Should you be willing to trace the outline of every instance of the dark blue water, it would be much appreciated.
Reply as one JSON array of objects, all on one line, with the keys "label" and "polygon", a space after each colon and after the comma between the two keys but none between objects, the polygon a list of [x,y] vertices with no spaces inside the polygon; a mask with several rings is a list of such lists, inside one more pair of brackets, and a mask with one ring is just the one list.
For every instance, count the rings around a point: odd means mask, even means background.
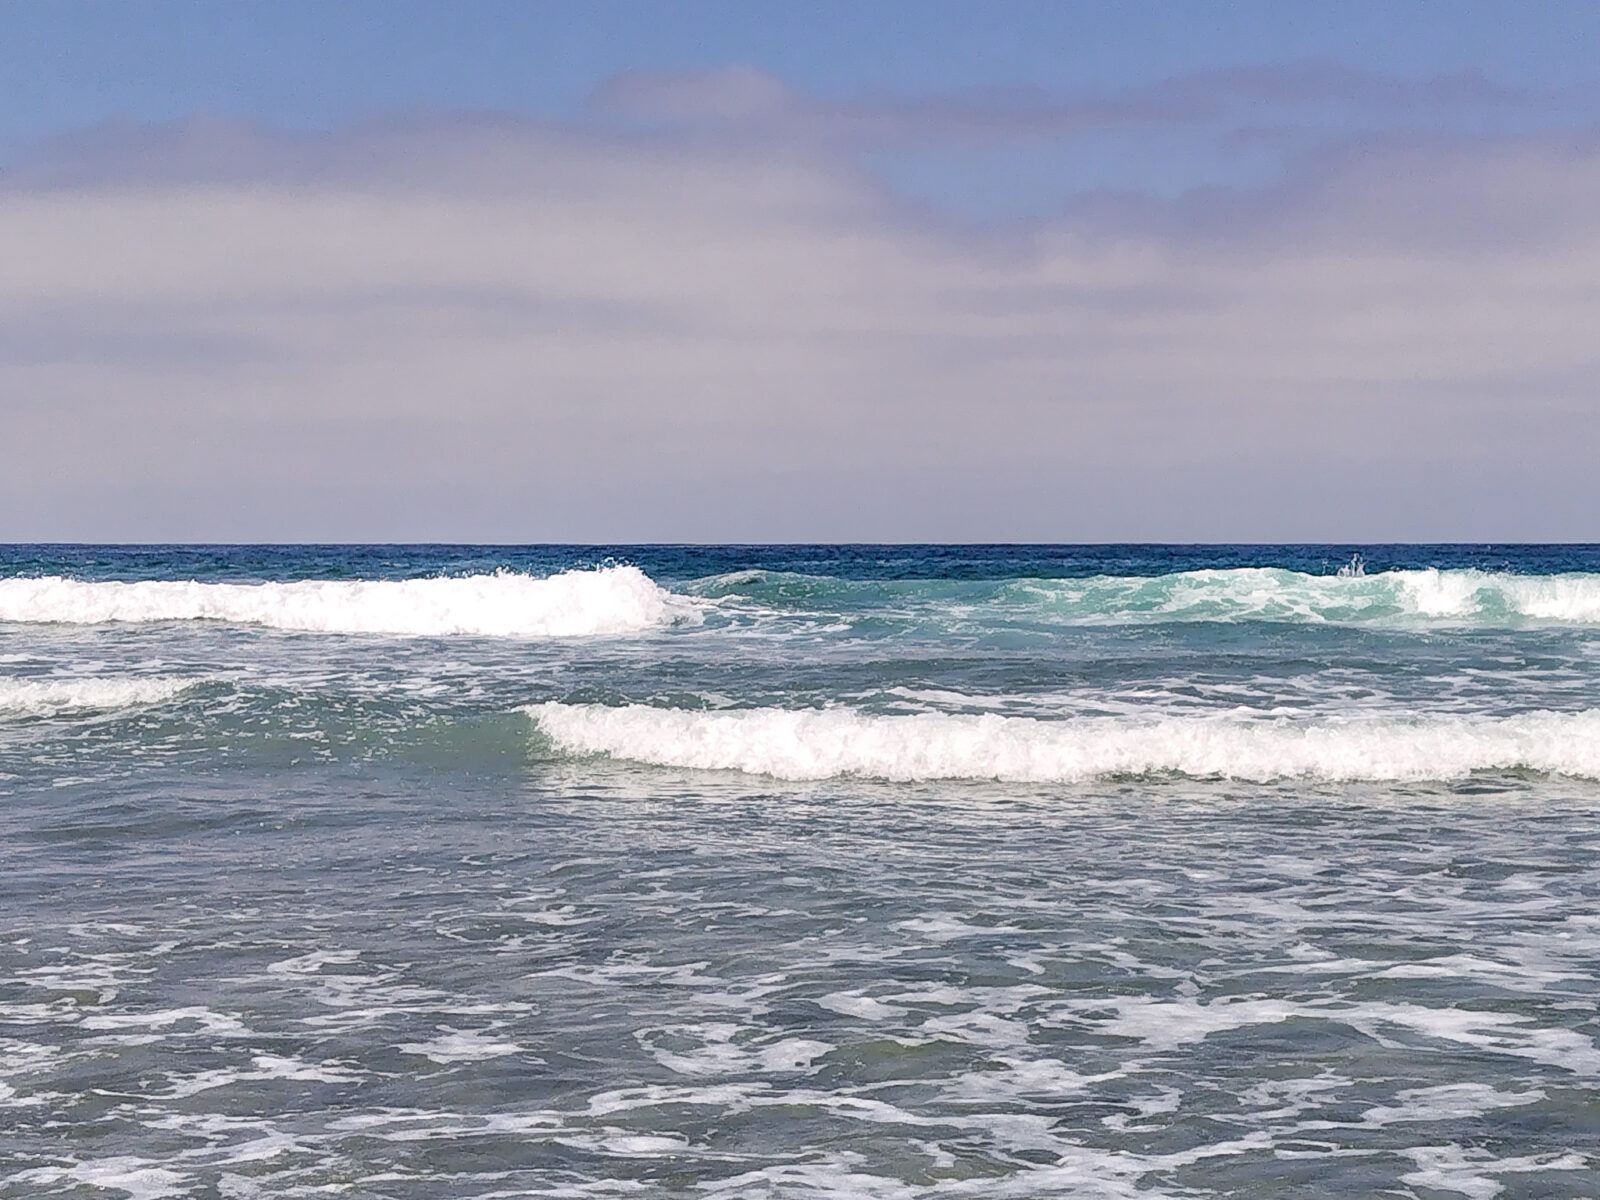
[{"label": "dark blue water", "polygon": [[0,569],[9,574],[62,574],[84,579],[149,579],[194,578],[222,580],[395,579],[509,570],[542,573],[632,562],[665,583],[752,569],[863,579],[944,579],[1067,578],[1097,575],[1150,576],[1205,569],[1273,567],[1327,575],[1361,553],[1369,570],[1444,568],[1541,574],[1600,571],[1600,544],[1530,545],[1526,544],[1090,545],[630,545],[488,546],[427,544],[406,546],[314,545],[117,546],[33,545],[0,547]]}]

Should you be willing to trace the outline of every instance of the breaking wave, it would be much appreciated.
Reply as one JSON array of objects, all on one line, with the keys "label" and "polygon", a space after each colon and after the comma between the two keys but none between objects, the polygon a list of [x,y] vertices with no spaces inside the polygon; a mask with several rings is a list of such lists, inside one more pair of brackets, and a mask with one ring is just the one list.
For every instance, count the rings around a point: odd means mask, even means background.
[{"label": "breaking wave", "polygon": [[108,678],[55,679],[0,678],[0,714],[33,716],[73,710],[104,710],[158,703],[170,699],[200,681],[193,678],[142,677],[114,679]]},{"label": "breaking wave", "polygon": [[205,620],[297,631],[405,635],[468,635],[550,637],[632,633],[669,624],[693,613],[692,603],[665,591],[635,566],[617,566],[591,570],[573,570],[542,578],[508,571],[464,577],[393,580],[208,583],[187,581],[89,582],[56,577],[0,579],[0,622],[87,624]]},{"label": "breaking wave", "polygon": [[705,596],[790,610],[867,607],[916,611],[922,606],[962,619],[981,609],[1009,619],[1095,624],[1213,621],[1271,621],[1297,623],[1500,625],[1534,622],[1600,624],[1600,574],[1525,575],[1469,569],[1400,570],[1354,576],[1316,575],[1280,568],[1237,568],[1180,572],[1156,576],[1109,576],[996,580],[855,580],[767,571],[743,571],[700,581],[694,589]]},{"label": "breaking wave", "polygon": [[1412,781],[1456,779],[1478,772],[1518,770],[1600,779],[1600,709],[1574,713],[1535,712],[1512,716],[1376,717],[1346,720],[1220,717],[1094,718],[1054,721],[989,714],[874,715],[844,708],[699,711],[644,706],[545,703],[524,708],[537,729],[558,750],[681,768],[731,770],[795,780],[856,776],[900,781],[952,779],[1048,782],[1166,774],[1262,782],[1290,777],[1334,781]]}]

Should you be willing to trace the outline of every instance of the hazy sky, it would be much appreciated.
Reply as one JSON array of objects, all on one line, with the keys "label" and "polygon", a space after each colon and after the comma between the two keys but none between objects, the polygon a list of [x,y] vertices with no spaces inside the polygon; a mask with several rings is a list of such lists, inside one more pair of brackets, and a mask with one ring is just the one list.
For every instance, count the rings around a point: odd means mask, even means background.
[{"label": "hazy sky", "polygon": [[1600,540],[1600,3],[849,3],[22,2],[0,10],[0,540]]}]

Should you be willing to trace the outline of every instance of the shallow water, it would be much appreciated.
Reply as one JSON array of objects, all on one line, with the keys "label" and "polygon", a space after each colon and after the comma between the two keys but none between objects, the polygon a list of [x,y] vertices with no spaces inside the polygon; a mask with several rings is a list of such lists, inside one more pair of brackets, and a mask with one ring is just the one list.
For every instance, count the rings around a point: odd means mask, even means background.
[{"label": "shallow water", "polygon": [[[1586,548],[1363,548],[1371,575],[1331,579],[1351,548],[778,548],[10,550],[0,585],[0,1085],[0,1196],[1593,1196],[1600,1153],[1600,741],[1600,620],[1585,609],[1600,553]],[[127,615],[6,610],[39,578],[279,585],[218,616],[171,608]],[[478,576],[517,572],[424,596],[402,616],[440,623],[429,636],[370,632],[393,594],[321,590],[314,629],[292,583]],[[571,566],[617,628],[598,636],[526,631],[571,610],[530,585]],[[522,622],[516,635],[445,632],[491,619]],[[1093,759],[1113,734],[1123,757]]]}]

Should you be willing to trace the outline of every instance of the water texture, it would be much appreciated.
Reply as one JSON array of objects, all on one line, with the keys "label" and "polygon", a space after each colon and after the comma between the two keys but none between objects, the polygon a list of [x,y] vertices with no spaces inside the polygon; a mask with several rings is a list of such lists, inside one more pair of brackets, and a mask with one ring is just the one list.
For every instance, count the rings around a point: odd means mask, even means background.
[{"label": "water texture", "polygon": [[[1593,1197],[1600,1168],[1600,547],[60,547],[0,547],[0,1196],[265,1197]],[[1336,575],[1359,549],[1365,573]]]}]

